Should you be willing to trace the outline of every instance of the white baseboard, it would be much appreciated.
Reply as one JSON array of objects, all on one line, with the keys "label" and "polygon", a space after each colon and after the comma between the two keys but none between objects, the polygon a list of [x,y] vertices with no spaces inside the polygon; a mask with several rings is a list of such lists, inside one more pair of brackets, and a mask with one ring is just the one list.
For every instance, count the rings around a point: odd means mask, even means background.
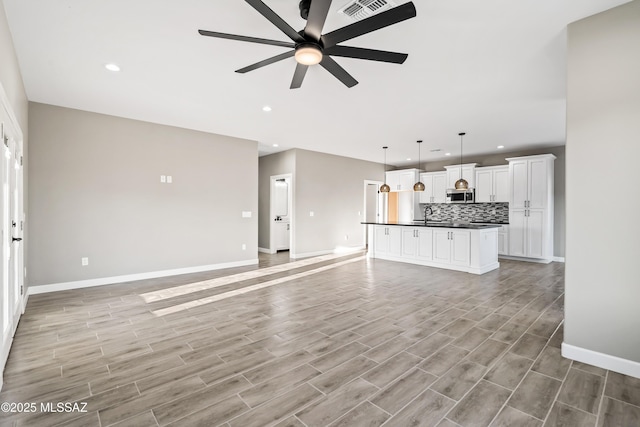
[{"label": "white baseboard", "polygon": [[258,259],[253,259],[249,260],[207,265],[159,271],[126,275],[117,276],[85,280],[42,285],[29,287],[27,295],[46,293],[53,292],[112,284],[133,281],[193,273],[245,266],[258,264]]},{"label": "white baseboard", "polygon": [[319,251],[315,252],[297,253],[290,253],[290,258],[294,259],[305,258],[330,254],[342,254],[361,251],[366,249],[365,246],[355,246],[353,247],[339,247],[332,250]]},{"label": "white baseboard", "polygon": [[640,378],[640,362],[633,361],[602,353],[567,344],[563,342],[561,348],[562,356],[566,358],[585,363],[633,377]]},{"label": "white baseboard", "polygon": [[273,254],[277,252],[269,250],[271,249],[265,248],[258,247],[258,252],[262,253]]},{"label": "white baseboard", "polygon": [[554,255],[553,260],[555,262],[559,262],[563,263],[565,262],[565,258],[563,257],[555,257]]},{"label": "white baseboard", "polygon": [[519,261],[548,264],[554,260],[552,259],[542,259],[530,258],[511,256],[503,255],[499,255],[499,258],[503,259]]}]

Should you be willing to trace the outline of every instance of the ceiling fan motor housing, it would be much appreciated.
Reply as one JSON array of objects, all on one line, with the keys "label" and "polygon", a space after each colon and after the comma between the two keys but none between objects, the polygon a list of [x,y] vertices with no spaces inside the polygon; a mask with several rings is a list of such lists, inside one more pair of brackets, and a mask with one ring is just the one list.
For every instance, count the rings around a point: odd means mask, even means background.
[{"label": "ceiling fan motor housing", "polygon": [[310,8],[311,0],[301,0],[299,3],[300,17],[306,20],[307,20]]}]

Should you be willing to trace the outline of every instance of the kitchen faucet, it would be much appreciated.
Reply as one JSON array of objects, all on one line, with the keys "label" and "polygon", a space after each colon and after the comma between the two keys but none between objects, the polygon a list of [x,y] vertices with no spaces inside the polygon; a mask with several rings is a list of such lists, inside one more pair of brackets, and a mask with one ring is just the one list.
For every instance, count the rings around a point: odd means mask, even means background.
[{"label": "kitchen faucet", "polygon": [[427,209],[431,215],[433,215],[433,211],[431,207],[427,205],[426,205],[424,209],[424,217],[425,225],[426,225],[428,220],[427,217]]}]

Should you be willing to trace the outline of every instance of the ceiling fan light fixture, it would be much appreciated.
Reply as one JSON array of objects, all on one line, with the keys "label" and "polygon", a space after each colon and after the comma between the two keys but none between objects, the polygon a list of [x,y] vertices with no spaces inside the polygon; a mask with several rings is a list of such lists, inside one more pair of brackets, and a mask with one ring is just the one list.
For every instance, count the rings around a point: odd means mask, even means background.
[{"label": "ceiling fan light fixture", "polygon": [[323,54],[319,46],[312,44],[302,44],[297,46],[295,50],[295,58],[298,63],[304,65],[315,65],[321,62],[323,58]]}]

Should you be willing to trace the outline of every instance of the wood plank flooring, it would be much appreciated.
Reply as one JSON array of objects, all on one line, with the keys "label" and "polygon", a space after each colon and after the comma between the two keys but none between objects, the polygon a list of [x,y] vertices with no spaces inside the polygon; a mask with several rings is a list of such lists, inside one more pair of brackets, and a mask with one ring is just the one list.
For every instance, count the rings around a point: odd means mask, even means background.
[{"label": "wood plank flooring", "polygon": [[[640,426],[640,380],[561,358],[564,265],[501,261],[500,269],[481,276],[365,258],[360,253],[289,262],[286,254],[262,255],[259,267],[248,267],[31,296],[14,341],[6,369],[0,402],[35,402],[35,413],[0,413],[0,425],[23,426],[276,426],[595,426]],[[41,404],[86,403],[86,412],[42,412]]]}]

